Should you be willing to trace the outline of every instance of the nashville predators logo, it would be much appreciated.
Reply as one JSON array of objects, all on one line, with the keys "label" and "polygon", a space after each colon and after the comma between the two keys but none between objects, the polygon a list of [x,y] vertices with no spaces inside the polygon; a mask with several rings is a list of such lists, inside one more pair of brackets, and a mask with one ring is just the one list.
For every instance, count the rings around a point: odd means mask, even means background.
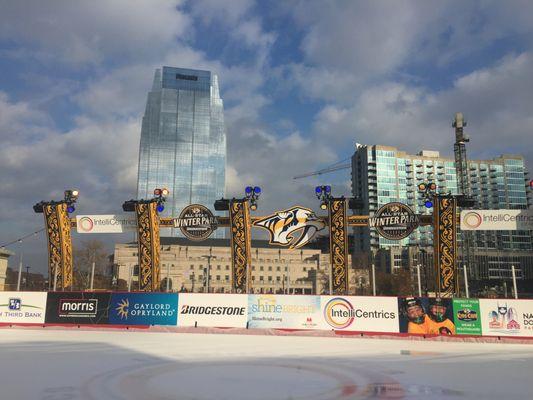
[{"label": "nashville predators logo", "polygon": [[[305,245],[314,237],[315,233],[325,228],[325,223],[316,216],[312,210],[302,207],[296,206],[289,209],[281,211],[266,217],[260,219],[254,222],[253,225],[268,230],[270,234],[270,244],[276,244],[284,246],[288,246],[292,249],[299,248]],[[293,234],[298,230],[302,231],[299,237],[296,239]]]}]

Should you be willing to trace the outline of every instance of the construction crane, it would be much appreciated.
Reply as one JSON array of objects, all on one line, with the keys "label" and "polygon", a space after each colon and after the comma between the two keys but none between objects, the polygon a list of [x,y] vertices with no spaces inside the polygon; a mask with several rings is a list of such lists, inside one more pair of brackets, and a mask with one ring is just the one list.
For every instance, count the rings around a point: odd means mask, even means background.
[{"label": "construction crane", "polygon": [[[468,164],[465,143],[469,142],[469,136],[464,134],[463,129],[467,124],[462,113],[458,112],[456,114],[452,125],[455,130],[455,138],[456,140],[454,145],[455,165],[456,172],[458,183],[458,190],[460,195],[467,199],[472,199],[472,194]],[[473,252],[474,248],[474,236],[473,232],[467,231],[462,231],[463,240],[462,244],[463,250],[463,260],[465,260],[471,275],[472,273],[477,279],[477,270],[474,265],[475,261]]]},{"label": "construction crane", "polygon": [[344,162],[350,159],[350,157],[347,158],[320,170],[303,174],[302,175],[294,176],[293,179],[299,179],[308,177],[313,176],[320,175],[340,170],[347,169],[351,168],[351,163],[346,163]]}]

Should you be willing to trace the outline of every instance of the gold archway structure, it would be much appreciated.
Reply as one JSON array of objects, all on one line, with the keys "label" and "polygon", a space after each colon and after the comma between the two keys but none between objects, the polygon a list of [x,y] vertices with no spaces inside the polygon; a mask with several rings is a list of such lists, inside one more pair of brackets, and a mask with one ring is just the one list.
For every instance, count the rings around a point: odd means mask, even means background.
[{"label": "gold archway structure", "polygon": [[[457,292],[457,199],[452,196],[434,196],[434,215],[420,215],[420,225],[434,225],[434,265],[436,270],[438,294],[443,297],[453,297]],[[175,226],[173,218],[160,218],[157,214],[155,201],[132,201],[133,208],[129,211],[135,211],[137,222],[140,291],[158,291],[160,287],[160,252],[159,229]],[[218,217],[218,226],[229,228],[232,260],[232,288],[234,293],[249,293],[251,286],[251,230],[254,222],[264,218],[250,215],[250,205],[248,199],[234,199],[229,202],[229,217]],[[328,217],[317,217],[328,226],[330,237],[330,252],[332,283],[332,294],[337,295],[348,295],[348,227],[368,227],[369,216],[365,215],[348,216],[347,207],[348,200],[344,198],[332,198],[328,203]],[[72,251],[71,228],[76,226],[76,218],[69,218],[66,204],[59,202],[41,203],[44,216],[48,241],[49,268],[50,276],[57,280],[57,288],[64,289],[72,285]]]}]

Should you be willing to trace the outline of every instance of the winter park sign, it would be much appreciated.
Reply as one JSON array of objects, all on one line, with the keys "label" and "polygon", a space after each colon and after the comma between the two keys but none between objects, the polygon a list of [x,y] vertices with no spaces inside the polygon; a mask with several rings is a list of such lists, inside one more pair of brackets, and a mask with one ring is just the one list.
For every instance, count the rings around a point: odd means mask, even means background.
[{"label": "winter park sign", "polygon": [[390,240],[400,240],[405,238],[411,234],[418,226],[420,222],[420,218],[406,205],[398,202],[393,202],[383,205],[369,220],[369,228],[375,228],[378,233],[383,237]]}]

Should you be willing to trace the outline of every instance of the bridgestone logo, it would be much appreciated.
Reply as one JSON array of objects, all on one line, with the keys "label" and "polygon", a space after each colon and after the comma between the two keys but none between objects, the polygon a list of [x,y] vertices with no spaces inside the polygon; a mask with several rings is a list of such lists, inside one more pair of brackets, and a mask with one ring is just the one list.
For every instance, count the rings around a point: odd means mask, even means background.
[{"label": "bridgestone logo", "polygon": [[245,315],[245,307],[234,307],[220,306],[216,307],[206,306],[196,306],[182,305],[181,310],[181,315],[225,315],[232,316]]},{"label": "bridgestone logo", "polygon": [[61,299],[59,305],[59,317],[95,317],[97,313],[98,305],[98,299]]}]

